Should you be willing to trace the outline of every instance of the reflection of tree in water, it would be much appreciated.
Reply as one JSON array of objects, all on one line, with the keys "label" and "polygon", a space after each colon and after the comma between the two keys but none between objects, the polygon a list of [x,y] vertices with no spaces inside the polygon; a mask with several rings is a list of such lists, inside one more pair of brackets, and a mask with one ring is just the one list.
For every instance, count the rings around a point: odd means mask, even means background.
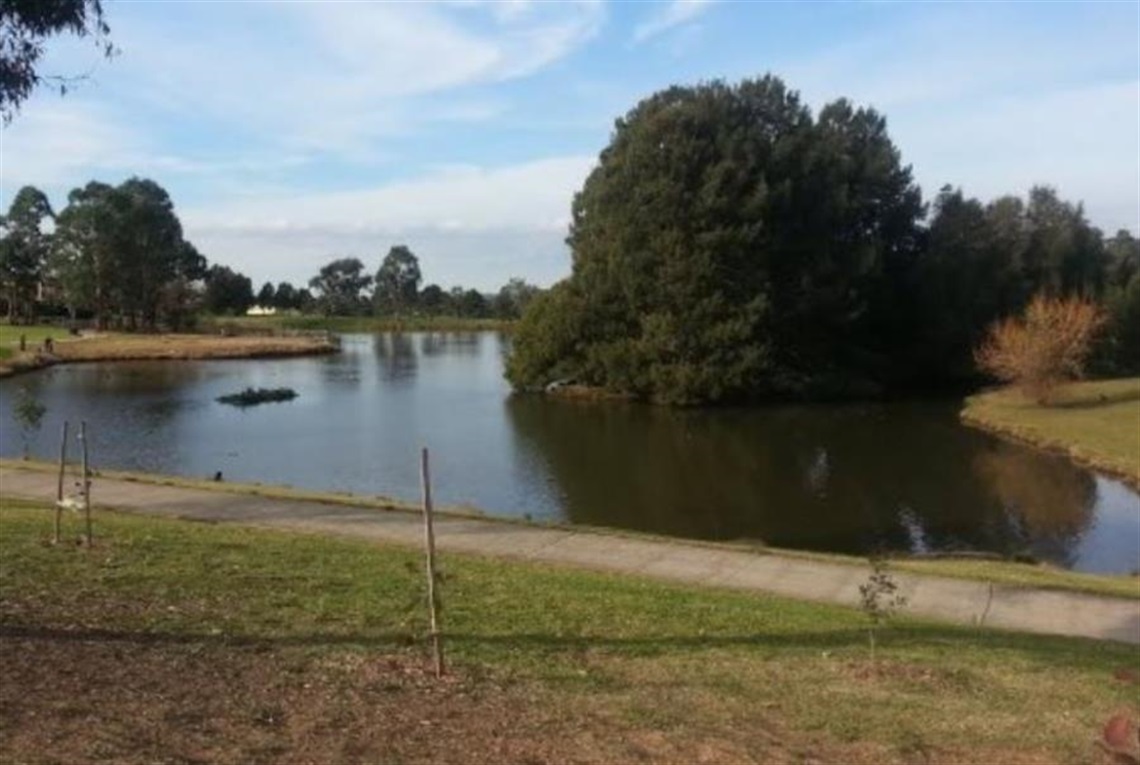
[{"label": "reflection of tree in water", "polygon": [[[93,460],[129,467],[170,472],[173,467],[170,459],[187,411],[210,405],[198,394],[201,385],[218,374],[217,368],[203,362],[148,361],[77,365],[46,370],[19,382],[32,386],[35,396],[48,408],[37,456],[54,457],[58,449],[58,432],[64,420],[87,422]],[[17,432],[12,426],[8,396],[12,389],[7,383],[0,387],[0,453],[9,454],[13,451],[11,434]]]},{"label": "reflection of tree in water", "polygon": [[499,331],[494,333],[498,355],[504,367],[511,351],[511,338],[509,333],[504,331]]},{"label": "reflection of tree in water", "polygon": [[573,522],[625,527],[696,538],[759,539],[776,546],[863,553],[877,549],[910,550],[918,537],[932,550],[971,549],[1012,553],[1024,547],[1022,530],[1011,519],[989,476],[977,472],[977,457],[992,441],[958,425],[953,404],[899,404],[867,406],[770,407],[744,410],[680,411],[646,406],[581,404],[515,396],[508,404],[508,413],[522,446],[533,451],[549,470],[565,502],[564,510]]},{"label": "reflection of tree in water", "polygon": [[410,334],[399,332],[375,334],[373,342],[374,352],[380,364],[381,378],[389,382],[412,382],[417,374],[418,358],[416,347]]},{"label": "reflection of tree in water", "polygon": [[426,332],[421,335],[420,350],[427,357],[444,355],[455,356],[479,356],[484,333],[474,332]]},{"label": "reflection of tree in water", "polygon": [[1005,443],[996,443],[992,449],[979,453],[975,459],[975,470],[989,484],[1013,522],[1023,535],[1025,545],[1037,556],[1062,565],[1072,565],[1076,544],[1092,522],[1096,496],[1096,483],[1091,474],[1074,466],[1064,459],[1031,451]]}]

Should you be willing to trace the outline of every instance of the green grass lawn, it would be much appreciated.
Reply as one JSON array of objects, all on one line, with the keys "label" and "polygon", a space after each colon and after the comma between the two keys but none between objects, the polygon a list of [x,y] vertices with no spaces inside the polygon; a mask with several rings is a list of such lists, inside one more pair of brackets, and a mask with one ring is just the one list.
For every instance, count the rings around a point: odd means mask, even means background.
[{"label": "green grass lawn", "polygon": [[19,342],[21,335],[25,336],[28,348],[34,348],[40,345],[46,337],[50,337],[56,340],[66,339],[68,335],[67,329],[63,327],[50,325],[10,325],[6,323],[0,323],[0,360],[11,358],[18,352]]},{"label": "green grass lawn", "polygon": [[966,421],[1046,447],[1065,451],[1082,463],[1120,475],[1140,486],[1140,378],[1074,382],[1060,391],[1054,403],[1048,407],[1037,404],[1010,389],[981,394],[968,399],[962,416]]},{"label": "green grass lawn", "polygon": [[[716,737],[766,759],[762,733],[780,730],[785,740],[866,762],[1099,762],[1092,741],[1109,714],[1138,706],[1137,686],[1114,680],[1114,672],[1139,665],[1135,646],[949,627],[901,617],[880,635],[877,663],[869,659],[865,617],[858,611],[784,599],[447,554],[441,560],[444,635],[450,663],[476,684],[531,683],[544,690],[546,702],[622,728]],[[9,501],[0,506],[0,636],[6,630],[59,630],[95,634],[167,636],[184,644],[289,646],[318,654],[419,655],[422,651],[424,579],[419,555],[410,549],[319,537],[99,512],[94,549],[46,545],[51,523],[47,510]],[[69,533],[78,533],[78,522],[69,517]]]}]

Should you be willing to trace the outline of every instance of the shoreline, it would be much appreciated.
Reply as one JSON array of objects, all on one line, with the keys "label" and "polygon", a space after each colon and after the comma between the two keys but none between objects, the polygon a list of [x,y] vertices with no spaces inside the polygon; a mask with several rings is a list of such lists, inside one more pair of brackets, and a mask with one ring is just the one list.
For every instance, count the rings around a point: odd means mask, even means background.
[{"label": "shoreline", "polygon": [[63,364],[123,361],[169,361],[285,358],[329,354],[339,352],[339,345],[331,339],[305,336],[231,336],[192,334],[173,334],[139,335],[114,333],[58,340],[50,354],[41,348],[16,354],[0,363],[0,379]]},{"label": "shoreline", "polygon": [[265,316],[211,317],[202,319],[202,325],[220,331],[235,330],[239,333],[287,331],[321,331],[341,334],[354,333],[402,332],[512,332],[517,320],[486,318],[467,318],[444,316],[377,317],[373,316],[330,316],[278,314]]},{"label": "shoreline", "polygon": [[[1074,383],[1067,392],[1073,399],[1048,408],[1015,399],[1016,394],[1007,389],[992,390],[968,397],[959,415],[962,424],[1018,444],[1067,458],[1077,465],[1121,482],[1134,491],[1140,491],[1140,460],[1132,461],[1130,455],[1113,453],[1105,446],[1093,440],[1100,435],[1095,423],[1081,423],[1074,420],[1083,412],[1116,405],[1132,405],[1136,411],[1126,411],[1121,419],[1128,425],[1127,417],[1132,416],[1132,424],[1140,427],[1140,381],[1115,380]],[[1107,395],[1100,391],[1108,386],[1137,385],[1137,395]],[[1033,422],[1030,418],[1047,416],[1052,419]],[[1134,429],[1133,442],[1140,442]]]},{"label": "shoreline", "polygon": [[[910,574],[945,577],[962,581],[988,583],[1002,586],[1082,593],[1140,601],[1140,577],[1128,574],[1094,574],[1067,570],[1041,563],[1030,563],[978,554],[974,555],[900,555],[887,557],[893,570]],[[477,507],[436,505],[434,514],[440,518],[530,529],[569,532],[636,543],[647,542],[730,553],[744,553],[794,562],[840,565],[857,572],[867,568],[867,557],[798,549],[772,547],[760,542],[692,539],[621,528],[493,515]],[[369,495],[307,489],[281,484],[247,483],[236,481],[216,482],[210,479],[99,468],[92,471],[94,478],[231,495],[235,497],[257,497],[272,500],[308,502],[350,508],[365,508],[387,514],[419,515],[422,511],[418,503],[383,495]],[[58,470],[57,464],[44,461],[0,458],[0,468],[52,474]]]},{"label": "shoreline", "polygon": [[1080,447],[1043,436],[1029,429],[992,421],[964,410],[959,418],[963,424],[1017,444],[1067,458],[1079,466],[1111,479],[1119,481],[1135,491],[1140,492],[1140,475],[1131,473],[1111,463],[1082,451]]}]

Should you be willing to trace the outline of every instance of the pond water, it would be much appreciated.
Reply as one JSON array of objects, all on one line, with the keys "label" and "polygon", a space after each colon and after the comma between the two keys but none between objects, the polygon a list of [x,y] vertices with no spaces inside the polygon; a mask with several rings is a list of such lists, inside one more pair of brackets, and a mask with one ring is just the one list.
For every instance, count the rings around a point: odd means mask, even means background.
[{"label": "pond water", "polygon": [[[222,471],[226,479],[418,499],[418,448],[431,448],[434,491],[439,502],[504,515],[633,529],[698,539],[763,541],[774,546],[862,554],[878,551],[986,551],[1009,555],[1025,553],[1078,571],[1127,572],[1140,568],[1140,497],[1123,485],[1071,465],[1067,460],[1008,443],[958,424],[958,401],[796,406],[680,411],[623,403],[588,404],[511,395],[501,373],[508,340],[494,333],[412,333],[344,336],[344,352],[335,356],[284,360],[108,363],[62,366],[0,382],[0,455],[19,456],[24,445],[11,411],[17,389],[27,386],[48,409],[42,430],[29,441],[33,456],[55,459],[62,419],[87,419],[94,466],[204,477]],[[293,387],[300,395],[292,401],[239,409],[214,400],[247,387]]]}]

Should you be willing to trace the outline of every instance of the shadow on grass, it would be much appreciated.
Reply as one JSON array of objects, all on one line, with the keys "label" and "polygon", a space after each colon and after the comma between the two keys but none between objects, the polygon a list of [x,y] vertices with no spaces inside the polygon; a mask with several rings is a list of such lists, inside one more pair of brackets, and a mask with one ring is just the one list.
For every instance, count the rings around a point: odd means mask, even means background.
[{"label": "shadow on grass", "polygon": [[[508,634],[444,633],[445,645],[459,653],[478,657],[479,652],[503,650],[547,656],[560,653],[576,654],[589,650],[629,656],[647,657],[727,649],[762,649],[785,650],[791,653],[866,649],[867,631],[850,628],[823,632],[705,636],[684,635],[637,637],[565,636],[546,634]],[[1100,669],[1107,662],[1131,661],[1135,655],[1134,646],[1077,638],[1029,635],[991,630],[976,631],[935,626],[902,625],[879,631],[879,645],[894,651],[952,650],[967,649],[993,652],[995,660],[1012,653],[1028,659],[1046,662],[1053,666],[1077,669]],[[0,639],[41,640],[51,642],[121,642],[142,645],[194,645],[267,649],[296,647],[311,648],[353,647],[371,649],[401,650],[419,644],[427,646],[426,640],[418,640],[408,633],[342,634],[320,632],[278,636],[153,632],[95,628],[73,629],[11,623],[0,625]]]}]

